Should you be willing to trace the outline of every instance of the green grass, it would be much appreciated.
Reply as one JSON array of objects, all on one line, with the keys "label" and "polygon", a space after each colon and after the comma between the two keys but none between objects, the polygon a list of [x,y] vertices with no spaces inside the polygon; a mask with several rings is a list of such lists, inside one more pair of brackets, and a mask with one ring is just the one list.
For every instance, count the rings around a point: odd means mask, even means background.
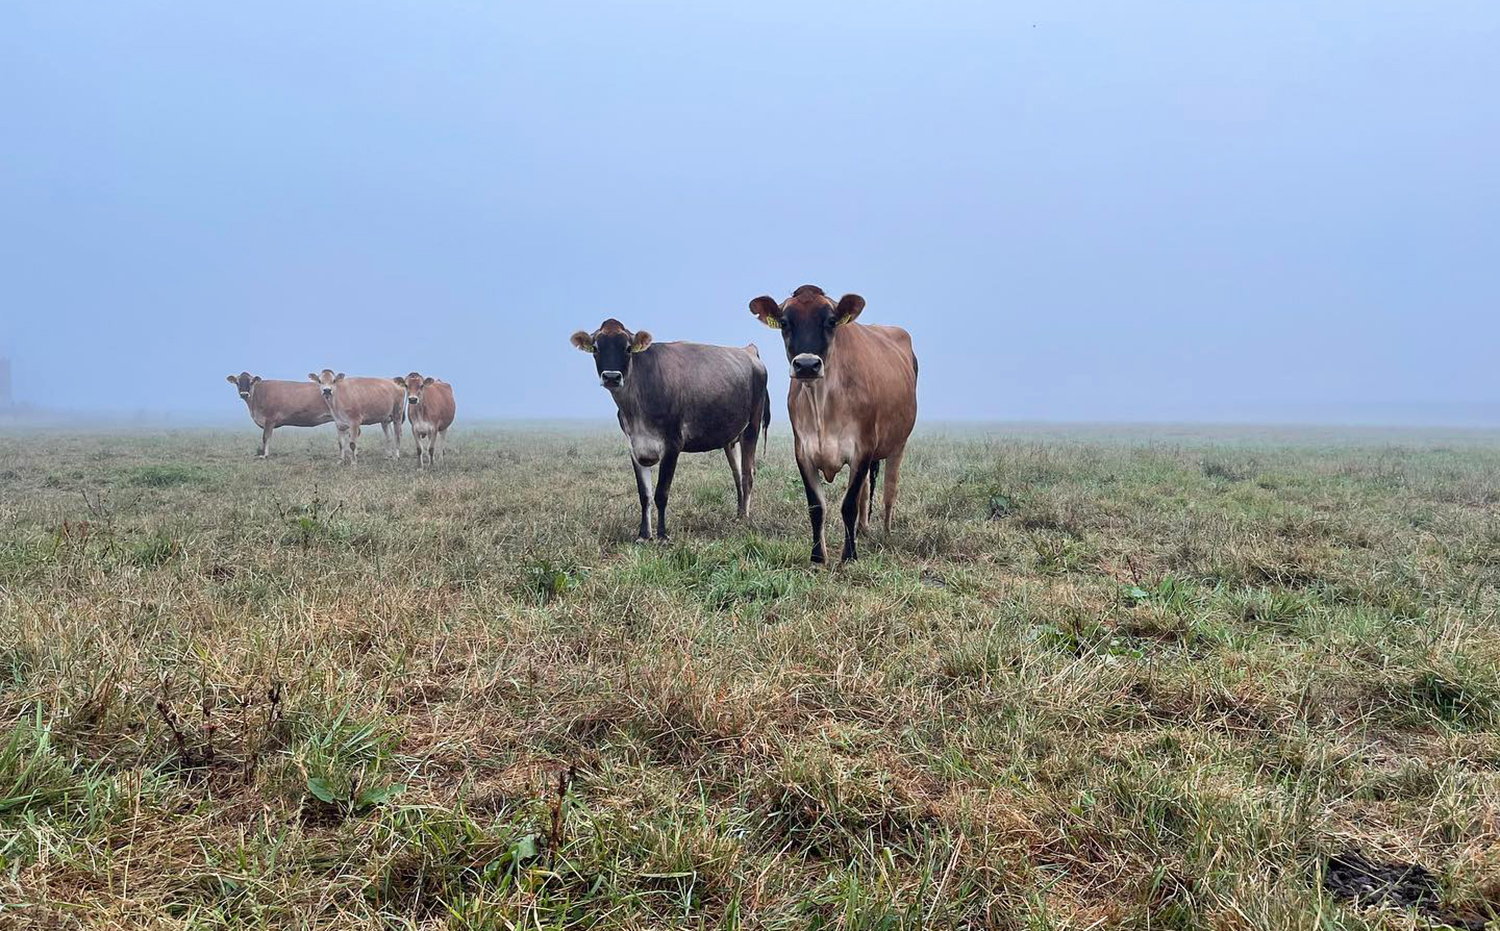
[{"label": "green grass", "polygon": [[721,454],[685,458],[674,495],[671,544],[634,545],[638,511],[623,438],[602,429],[538,425],[457,431],[445,464],[419,475],[413,459],[339,467],[327,429],[277,436],[270,462],[252,461],[257,432],[0,435],[0,927],[251,928],[1417,928],[1423,916],[1334,902],[1317,881],[1328,855],[1351,849],[1429,868],[1450,914],[1487,915],[1500,892],[1500,439],[1468,435],[1017,430],[923,432],[907,455],[896,533],[866,538],[860,561],[838,570],[811,569],[805,505],[785,434],[771,437],[748,523],[735,523],[729,473]]}]

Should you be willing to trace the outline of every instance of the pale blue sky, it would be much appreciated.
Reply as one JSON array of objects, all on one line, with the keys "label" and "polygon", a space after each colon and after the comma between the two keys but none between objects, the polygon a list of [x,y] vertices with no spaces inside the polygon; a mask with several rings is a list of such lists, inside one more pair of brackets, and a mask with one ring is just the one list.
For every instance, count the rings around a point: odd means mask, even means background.
[{"label": "pale blue sky", "polygon": [[996,419],[1341,418],[1350,410],[1406,421],[1500,401],[1500,2],[1248,2],[820,3],[176,2],[21,0],[0,7],[0,335],[16,362],[19,396],[38,403],[88,409],[240,411],[225,373],[294,377],[325,366],[360,374],[433,373],[454,382],[463,411],[479,416],[612,416],[612,406],[568,334],[613,315],[660,338],[761,345],[780,399],[787,369],[778,338],[747,313],[748,299],[810,282],[867,297],[866,320],[909,327],[921,359],[923,416]]}]

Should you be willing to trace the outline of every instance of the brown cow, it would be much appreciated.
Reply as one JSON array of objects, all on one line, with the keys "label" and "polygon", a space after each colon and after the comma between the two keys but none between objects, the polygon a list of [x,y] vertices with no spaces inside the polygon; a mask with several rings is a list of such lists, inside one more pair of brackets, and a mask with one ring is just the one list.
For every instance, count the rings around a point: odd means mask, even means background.
[{"label": "brown cow", "polygon": [[239,395],[245,402],[253,421],[264,431],[257,458],[268,458],[269,446],[274,429],[280,426],[294,426],[309,427],[328,423],[333,417],[317,388],[302,382],[279,380],[266,380],[246,372],[227,376],[227,381],[235,385]]},{"label": "brown cow", "polygon": [[[439,440],[446,444],[446,434],[455,417],[455,403],[451,384],[424,376],[417,372],[412,372],[404,377],[396,377],[392,380],[403,389],[407,403],[407,416],[416,442],[420,469],[424,461],[429,465],[434,464],[434,458],[443,455]],[[423,450],[424,438],[427,442],[427,450]]]},{"label": "brown cow", "polygon": [[896,498],[900,464],[916,418],[917,363],[909,335],[903,328],[854,324],[866,302],[857,294],[845,294],[836,304],[817,286],[803,285],[781,304],[766,295],[750,301],[750,309],[764,324],[781,330],[792,374],[787,404],[795,438],[795,453],[808,501],[814,541],[812,562],[825,563],[824,502],[820,476],[830,483],[846,465],[851,467],[851,481],[842,506],[845,534],[842,560],[856,559],[856,531],[868,526],[870,502],[882,460],[886,463],[884,521],[887,535]]},{"label": "brown cow", "polygon": [[344,373],[334,374],[332,370],[324,369],[321,374],[309,374],[309,379],[318,386],[339,432],[341,462],[347,457],[351,464],[357,464],[357,444],[361,426],[379,423],[387,437],[387,458],[399,458],[401,433],[404,411],[405,392],[385,378],[346,378]]}]

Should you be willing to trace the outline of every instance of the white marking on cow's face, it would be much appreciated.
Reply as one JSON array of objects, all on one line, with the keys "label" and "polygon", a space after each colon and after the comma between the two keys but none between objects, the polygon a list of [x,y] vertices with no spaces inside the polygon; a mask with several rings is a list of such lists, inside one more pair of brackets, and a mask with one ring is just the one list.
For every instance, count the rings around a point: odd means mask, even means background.
[{"label": "white marking on cow's face", "polygon": [[822,378],[824,374],[824,360],[818,355],[811,353],[801,353],[791,358],[792,377],[799,380],[810,381]]}]

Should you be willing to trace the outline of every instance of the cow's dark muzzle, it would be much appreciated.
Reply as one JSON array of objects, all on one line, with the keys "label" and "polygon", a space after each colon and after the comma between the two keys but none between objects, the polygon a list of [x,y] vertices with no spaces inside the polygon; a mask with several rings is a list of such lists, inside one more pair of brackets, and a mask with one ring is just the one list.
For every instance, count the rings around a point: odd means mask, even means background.
[{"label": "cow's dark muzzle", "polygon": [[624,380],[624,376],[622,372],[616,371],[605,371],[600,373],[601,384],[607,388],[618,388],[623,386]]},{"label": "cow's dark muzzle", "polygon": [[791,360],[791,372],[794,377],[800,380],[815,380],[823,376],[823,361],[820,357],[809,354],[803,354],[795,357]]}]

